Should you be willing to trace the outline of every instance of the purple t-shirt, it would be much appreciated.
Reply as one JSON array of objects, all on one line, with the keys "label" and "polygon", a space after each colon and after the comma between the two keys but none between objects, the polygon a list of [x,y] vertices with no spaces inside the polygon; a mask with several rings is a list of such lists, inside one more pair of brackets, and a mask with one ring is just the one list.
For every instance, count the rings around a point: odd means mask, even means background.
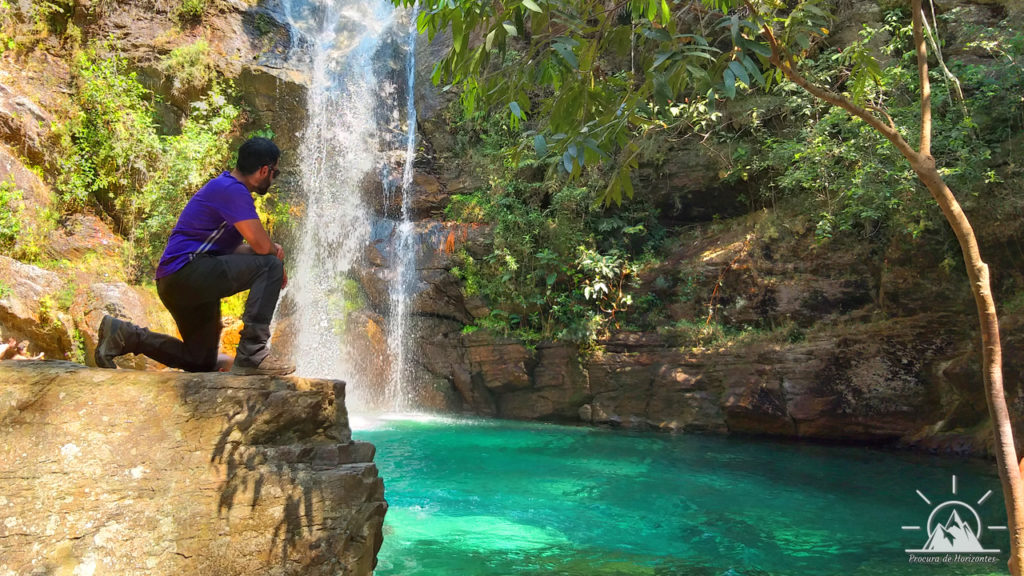
[{"label": "purple t-shirt", "polygon": [[223,255],[234,252],[244,240],[235,226],[236,222],[258,218],[251,192],[240,182],[226,171],[202,187],[189,201],[180,216],[171,234],[156,271],[156,278],[162,278],[179,270],[199,254]]}]

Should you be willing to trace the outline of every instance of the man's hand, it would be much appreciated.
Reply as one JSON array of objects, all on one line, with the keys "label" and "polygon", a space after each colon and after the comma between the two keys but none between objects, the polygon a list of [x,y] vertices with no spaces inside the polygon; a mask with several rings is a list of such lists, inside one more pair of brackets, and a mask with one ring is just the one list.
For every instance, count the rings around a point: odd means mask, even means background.
[{"label": "man's hand", "polygon": [[[284,259],[284,250],[280,244],[274,243],[275,254],[277,258],[283,261]],[[288,283],[287,271],[284,271],[284,276],[282,285],[282,289],[286,287]]]}]

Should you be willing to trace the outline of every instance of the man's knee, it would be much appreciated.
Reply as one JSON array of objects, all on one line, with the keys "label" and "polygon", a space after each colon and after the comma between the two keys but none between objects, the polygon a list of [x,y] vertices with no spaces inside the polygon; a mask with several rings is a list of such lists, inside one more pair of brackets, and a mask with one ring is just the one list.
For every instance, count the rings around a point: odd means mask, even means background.
[{"label": "man's knee", "polygon": [[283,261],[279,259],[276,255],[270,254],[259,256],[261,263],[267,270],[270,275],[283,277]]}]

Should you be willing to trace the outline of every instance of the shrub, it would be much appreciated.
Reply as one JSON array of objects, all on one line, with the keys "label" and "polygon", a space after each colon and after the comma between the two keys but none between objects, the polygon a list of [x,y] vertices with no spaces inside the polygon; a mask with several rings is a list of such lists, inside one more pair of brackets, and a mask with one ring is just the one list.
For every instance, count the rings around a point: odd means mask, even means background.
[{"label": "shrub", "polygon": [[137,191],[150,179],[150,171],[160,152],[160,144],[155,127],[149,92],[137,81],[135,73],[129,71],[125,59],[115,54],[102,60],[91,50],[78,52],[75,57],[76,90],[75,101],[79,111],[59,131],[67,152],[63,156],[58,180],[59,200],[64,211],[75,211],[91,205],[98,206],[115,220],[119,232],[125,234],[133,228],[138,219],[139,211]]},{"label": "shrub", "polygon": [[179,22],[186,23],[194,23],[200,21],[206,9],[206,0],[183,0],[176,13]]},{"label": "shrub", "polygon": [[192,43],[177,47],[161,60],[159,69],[172,78],[173,90],[178,95],[200,90],[208,86],[215,76],[215,70],[209,55],[209,43],[205,38],[201,38]]},{"label": "shrub", "polygon": [[123,59],[116,55],[100,59],[92,49],[76,54],[78,82],[75,99],[78,109],[69,122],[59,129],[65,149],[57,183],[60,208],[65,212],[78,211],[87,206],[97,207],[114,221],[116,231],[129,240],[125,245],[125,262],[130,278],[144,277],[153,269],[168,234],[189,197],[211,177],[228,166],[231,138],[240,111],[227,95],[231,85],[220,85],[215,80],[205,98],[192,104],[178,135],[160,135],[153,119],[152,94],[142,87]]},{"label": "shrub", "polygon": [[18,240],[22,230],[22,219],[24,210],[22,192],[16,186],[12,180],[0,181],[0,251],[10,253]]}]

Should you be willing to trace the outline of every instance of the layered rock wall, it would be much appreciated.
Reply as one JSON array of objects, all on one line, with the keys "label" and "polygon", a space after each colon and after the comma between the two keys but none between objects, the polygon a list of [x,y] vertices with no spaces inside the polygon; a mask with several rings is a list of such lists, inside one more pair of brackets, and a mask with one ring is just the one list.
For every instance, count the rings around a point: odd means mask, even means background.
[{"label": "layered rock wall", "polygon": [[0,574],[139,574],[170,575],[289,574],[304,575],[371,574],[382,539],[382,523],[386,508],[382,482],[373,463],[374,446],[351,440],[342,382],[306,379],[92,369],[65,362],[27,362],[0,362]]}]

